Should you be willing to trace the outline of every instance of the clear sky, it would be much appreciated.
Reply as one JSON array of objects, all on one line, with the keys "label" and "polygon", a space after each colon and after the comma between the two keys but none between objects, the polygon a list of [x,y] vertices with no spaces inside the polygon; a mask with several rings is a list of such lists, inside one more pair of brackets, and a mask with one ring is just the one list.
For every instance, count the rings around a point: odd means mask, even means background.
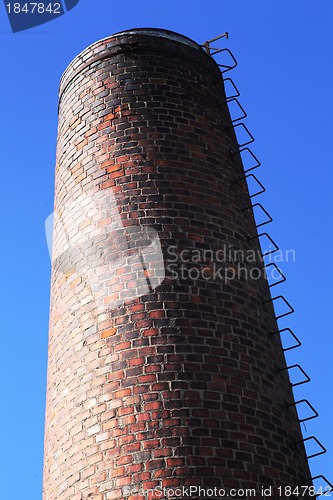
[{"label": "clear sky", "polygon": [[50,265],[44,233],[44,220],[52,210],[57,122],[57,93],[60,76],[72,59],[88,45],[115,32],[135,27],[156,27],[177,31],[201,43],[225,31],[229,31],[230,39],[222,43],[235,54],[239,64],[232,76],[241,93],[240,101],[248,114],[246,124],[256,140],[252,149],[263,165],[255,173],[268,191],[258,199],[275,220],[267,228],[280,248],[296,250],[295,262],[281,263],[287,282],[271,290],[276,294],[283,293],[295,309],[295,314],[281,321],[280,326],[291,327],[302,341],[302,347],[286,353],[289,364],[299,363],[311,378],[311,382],[295,388],[296,399],[307,398],[320,414],[319,418],[306,423],[305,437],[315,435],[328,449],[328,454],[309,460],[313,475],[324,474],[333,482],[332,388],[333,384],[331,314],[333,306],[332,282],[332,211],[333,155],[332,138],[333,94],[333,4],[331,0],[278,0],[211,0],[207,2],[192,0],[117,0],[80,1],[75,8],[58,19],[27,31],[12,34],[4,6],[0,6],[1,85],[1,177],[0,190],[2,243],[0,248],[2,267],[1,294],[1,402],[0,427],[2,483],[0,497],[7,500],[35,500],[41,498],[45,391],[46,379]]}]

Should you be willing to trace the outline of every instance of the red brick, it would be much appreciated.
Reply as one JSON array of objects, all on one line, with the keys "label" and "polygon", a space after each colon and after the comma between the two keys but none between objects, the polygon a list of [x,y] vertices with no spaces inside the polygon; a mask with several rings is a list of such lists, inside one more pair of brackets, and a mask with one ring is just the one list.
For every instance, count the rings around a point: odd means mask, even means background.
[{"label": "red brick", "polygon": [[117,331],[116,328],[112,327],[114,328],[112,328],[105,330],[101,333],[101,337],[104,338],[105,338],[115,335]]}]

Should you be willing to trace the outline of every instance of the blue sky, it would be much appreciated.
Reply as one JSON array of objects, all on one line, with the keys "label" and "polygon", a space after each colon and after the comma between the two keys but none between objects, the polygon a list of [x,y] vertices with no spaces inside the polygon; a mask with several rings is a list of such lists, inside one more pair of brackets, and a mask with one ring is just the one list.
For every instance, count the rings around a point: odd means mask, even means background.
[{"label": "blue sky", "polygon": [[248,114],[246,124],[256,140],[252,149],[263,165],[255,173],[268,191],[258,199],[274,219],[267,229],[281,249],[294,249],[296,254],[295,262],[280,263],[288,282],[272,289],[277,294],[283,293],[295,309],[295,314],[281,321],[280,327],[291,327],[302,341],[302,347],[288,353],[288,364],[300,363],[312,381],[295,389],[296,399],[307,398],[320,414],[319,418],[307,422],[305,437],[315,435],[328,449],[328,454],[309,460],[313,475],[324,474],[332,481],[333,436],[330,430],[333,411],[332,395],[333,373],[331,355],[333,346],[330,319],[332,308],[332,171],[333,61],[333,5],[331,1],[285,0],[275,2],[264,0],[212,0],[207,3],[195,0],[141,1],[81,0],[72,11],[52,22],[20,33],[12,34],[4,7],[0,7],[1,109],[1,178],[0,191],[2,244],[0,248],[2,267],[1,299],[2,319],[0,440],[2,445],[1,464],[2,475],[1,498],[8,500],[35,500],[41,498],[44,410],[46,378],[50,264],[44,233],[44,220],[52,210],[57,120],[57,93],[60,76],[72,59],[88,45],[115,32],[135,27],[154,27],[170,29],[188,36],[201,43],[227,30],[231,38],[222,43],[233,52],[240,64],[231,74],[241,93],[240,101]]}]

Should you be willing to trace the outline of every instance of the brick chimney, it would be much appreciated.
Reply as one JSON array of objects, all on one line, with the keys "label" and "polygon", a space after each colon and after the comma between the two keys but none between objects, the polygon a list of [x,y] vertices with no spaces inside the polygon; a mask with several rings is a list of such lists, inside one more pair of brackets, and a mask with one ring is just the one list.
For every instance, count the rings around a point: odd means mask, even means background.
[{"label": "brick chimney", "polygon": [[177,33],[159,29],[136,29],[118,33],[91,45],[75,58],[61,78],[56,175],[44,472],[44,500],[122,499],[169,498],[172,491],[185,498],[184,488],[192,487],[191,498],[247,498],[240,491],[255,488],[257,498],[263,498],[260,488],[273,488],[271,498],[281,499],[277,487],[303,485],[310,476],[304,446],[297,444],[302,438],[293,397],[279,336],[271,334],[278,329],[267,283],[252,210],[243,210],[251,205],[246,183],[237,182],[244,172],[226,100],[222,75],[216,63],[197,43]]}]

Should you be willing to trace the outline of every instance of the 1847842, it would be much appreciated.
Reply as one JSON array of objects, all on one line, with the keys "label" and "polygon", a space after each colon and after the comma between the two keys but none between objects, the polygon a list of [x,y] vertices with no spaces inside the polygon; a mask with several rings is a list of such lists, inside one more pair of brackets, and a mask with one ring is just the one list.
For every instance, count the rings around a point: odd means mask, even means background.
[{"label": "1847842", "polygon": [[61,3],[57,2],[51,2],[47,3],[39,2],[27,2],[23,4],[16,2],[10,2],[5,5],[9,14],[43,14],[47,13],[52,14],[61,14]]},{"label": "1847842", "polygon": [[319,496],[326,497],[331,497],[332,493],[332,488],[329,486],[325,487],[315,488],[315,486],[298,486],[294,487],[288,486],[280,486],[277,488],[279,496],[284,497],[293,497],[291,498],[300,497],[315,497]]}]

